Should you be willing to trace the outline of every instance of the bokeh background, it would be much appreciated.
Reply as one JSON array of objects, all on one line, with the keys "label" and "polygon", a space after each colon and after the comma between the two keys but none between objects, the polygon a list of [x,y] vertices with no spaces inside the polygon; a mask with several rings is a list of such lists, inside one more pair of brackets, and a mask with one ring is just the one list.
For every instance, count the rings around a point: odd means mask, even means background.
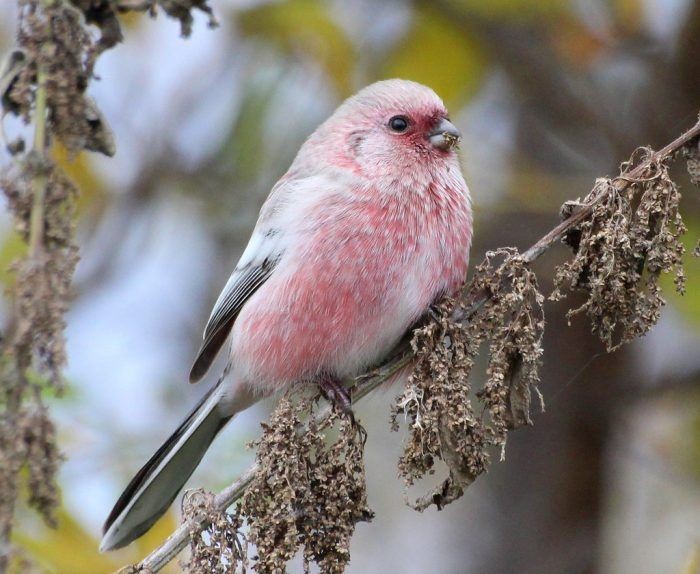
[{"label": "bokeh background", "polygon": [[[257,1],[212,0],[221,27],[209,30],[206,16],[197,17],[191,39],[180,39],[178,23],[163,17],[125,16],[125,42],[100,58],[91,91],[115,132],[119,152],[111,159],[81,153],[72,163],[57,149],[56,156],[81,188],[79,234],[82,252],[68,324],[70,392],[53,406],[66,459],[60,475],[63,498],[59,530],[47,530],[32,513],[22,513],[17,540],[49,573],[100,574],[141,558],[175,527],[179,511],[175,507],[144,540],[122,552],[98,555],[99,527],[124,485],[213,381],[188,386],[187,374],[212,304],[243,249],[266,193],[288,166],[302,140],[348,95],[378,78],[403,77],[429,84],[443,97],[463,133],[462,162],[474,198],[476,225],[473,261],[479,262],[487,249],[512,245],[524,249],[557,223],[560,203],[586,194],[596,177],[615,174],[619,163],[639,145],[662,146],[693,124],[700,106],[700,0],[521,0]],[[377,513],[374,522],[357,527],[349,572],[691,574],[700,570],[700,263],[688,257],[686,297],[671,296],[660,325],[644,339],[607,357],[581,317],[568,326],[563,313],[577,299],[548,305],[542,386],[547,408],[534,414],[535,426],[512,433],[505,456],[457,502],[441,512],[416,513],[405,506],[396,467],[402,436],[388,431],[388,408],[397,388],[379,392],[355,408],[370,434],[366,452],[370,503]],[[188,485],[220,490],[251,462],[254,454],[246,449],[272,405],[269,401],[249,410],[224,432]],[[675,172],[686,193],[684,209],[691,247],[700,235],[700,204],[679,163]],[[16,14],[13,1],[0,4],[0,53],[12,46]],[[16,255],[19,244],[4,213],[0,218],[0,269]],[[535,264],[542,288],[549,293],[554,266],[567,256],[562,246]],[[22,128],[10,121],[4,125],[10,134]]]}]

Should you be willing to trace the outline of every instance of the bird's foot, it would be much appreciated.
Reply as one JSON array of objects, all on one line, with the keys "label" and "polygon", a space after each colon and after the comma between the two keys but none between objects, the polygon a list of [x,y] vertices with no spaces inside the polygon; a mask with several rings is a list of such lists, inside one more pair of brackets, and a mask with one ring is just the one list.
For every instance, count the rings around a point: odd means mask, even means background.
[{"label": "bird's foot", "polygon": [[337,410],[352,417],[352,404],[349,390],[336,378],[325,376],[319,380],[318,384],[322,394]]},{"label": "bird's foot", "polygon": [[350,391],[342,382],[335,378],[327,376],[320,379],[318,384],[322,394],[333,406],[337,410],[348,417],[351,423],[353,428],[357,431],[364,447],[367,437],[367,433],[363,426],[356,421],[352,407],[352,403]]}]

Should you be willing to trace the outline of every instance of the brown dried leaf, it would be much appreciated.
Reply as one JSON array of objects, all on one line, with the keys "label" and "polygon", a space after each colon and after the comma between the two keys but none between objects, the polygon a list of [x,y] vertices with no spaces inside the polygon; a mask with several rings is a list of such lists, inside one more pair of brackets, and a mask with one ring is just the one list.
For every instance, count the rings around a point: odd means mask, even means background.
[{"label": "brown dried leaf", "polygon": [[27,64],[27,59],[23,50],[19,49],[14,49],[6,56],[0,69],[0,96],[3,109],[11,113],[18,115],[20,114],[21,104],[12,99],[11,94],[15,84],[19,77],[23,69]]},{"label": "brown dried leaf", "polygon": [[158,0],[158,3],[169,16],[179,20],[181,28],[181,36],[185,38],[191,36],[193,19],[192,10],[197,9],[203,12],[209,16],[209,20],[208,24],[210,28],[218,27],[218,23],[209,4],[209,0]]}]

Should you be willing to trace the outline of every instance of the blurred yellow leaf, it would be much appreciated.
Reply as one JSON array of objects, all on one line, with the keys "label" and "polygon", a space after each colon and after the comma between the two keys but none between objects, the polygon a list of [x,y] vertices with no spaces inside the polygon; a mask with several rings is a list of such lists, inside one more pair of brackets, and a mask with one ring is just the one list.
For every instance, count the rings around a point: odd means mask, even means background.
[{"label": "blurred yellow leaf", "polygon": [[673,283],[674,276],[670,274],[661,276],[661,284],[665,298],[680,311],[684,319],[694,325],[700,325],[700,289],[696,286],[700,285],[700,258],[694,257],[693,253],[696,243],[700,237],[700,220],[686,215],[684,218],[688,231],[683,238],[683,243],[686,249],[683,261],[686,278],[686,292],[683,296],[676,293]]},{"label": "blurred yellow leaf", "polygon": [[645,13],[646,9],[641,0],[615,0],[613,3],[613,10],[616,17],[618,32],[621,31],[628,34],[632,34],[640,32],[645,23]]},{"label": "blurred yellow leaf", "polygon": [[700,574],[700,542],[691,552],[686,561],[680,574]]},{"label": "blurred yellow leaf", "polygon": [[340,96],[345,97],[352,93],[351,77],[355,59],[355,50],[345,33],[333,20],[327,3],[311,0],[291,0],[286,2],[263,5],[238,13],[238,22],[240,30],[247,36],[258,36],[277,45],[285,51],[295,55],[302,54],[318,61],[335,84]]},{"label": "blurred yellow leaf", "polygon": [[52,154],[53,158],[56,163],[77,187],[79,191],[78,202],[78,214],[81,215],[87,210],[101,204],[105,197],[104,188],[102,181],[97,175],[90,162],[90,155],[83,151],[72,158],[67,149],[58,143],[52,147]]},{"label": "blurred yellow leaf", "polygon": [[32,537],[25,532],[17,533],[16,538],[20,546],[26,550],[33,562],[39,566],[47,572],[58,574],[96,574],[112,572],[119,564],[113,558],[106,554],[100,554],[98,550],[98,541],[87,532],[80,525],[64,508],[58,512],[59,527],[55,529],[46,528],[40,537]]},{"label": "blurred yellow leaf", "polygon": [[485,69],[485,60],[484,55],[478,44],[462,30],[433,9],[425,8],[417,12],[413,26],[395,48],[387,61],[383,76],[387,78],[396,77],[417,81],[433,88],[445,101],[448,107],[456,109],[473,94],[479,85]]},{"label": "blurred yellow leaf", "polygon": [[488,18],[516,20],[530,20],[556,16],[568,10],[568,3],[557,0],[491,0],[487,1],[479,0],[448,0],[455,8]]},{"label": "blurred yellow leaf", "polygon": [[[102,554],[98,551],[99,543],[97,537],[86,531],[64,508],[58,512],[58,529],[42,528],[40,535],[30,535],[25,531],[16,533],[15,538],[17,543],[42,570],[52,574],[109,574],[122,567],[139,561],[164,541],[177,526],[177,521],[172,510],[159,520],[149,532],[127,548],[114,552]],[[173,574],[181,572],[176,560],[161,571],[167,574]]]},{"label": "blurred yellow leaf", "polygon": [[15,275],[10,271],[9,267],[12,263],[26,254],[27,250],[27,245],[17,232],[12,230],[5,236],[0,249],[0,283],[7,289],[13,287],[15,280]]}]

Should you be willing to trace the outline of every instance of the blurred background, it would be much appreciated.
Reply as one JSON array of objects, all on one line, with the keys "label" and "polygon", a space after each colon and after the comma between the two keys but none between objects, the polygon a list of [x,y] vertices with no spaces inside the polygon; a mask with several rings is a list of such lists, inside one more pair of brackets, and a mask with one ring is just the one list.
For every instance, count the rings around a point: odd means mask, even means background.
[{"label": "blurred background", "polygon": [[[23,514],[17,540],[47,572],[81,574],[105,573],[142,557],[174,528],[180,511],[175,507],[142,542],[109,556],[96,553],[101,524],[126,482],[175,426],[213,380],[191,387],[186,378],[210,308],[243,249],[265,195],[288,166],[302,141],[343,99],[371,81],[397,76],[429,84],[443,97],[464,136],[460,157],[475,203],[474,263],[489,249],[512,245],[525,249],[558,222],[559,204],[587,193],[596,177],[617,174],[617,166],[639,145],[662,146],[694,123],[700,106],[700,0],[524,0],[256,1],[212,0],[221,27],[207,30],[205,15],[196,19],[191,39],[179,38],[179,24],[165,17],[125,16],[125,42],[100,58],[90,91],[115,131],[118,152],[112,160],[83,153],[70,163],[59,149],[55,155],[81,189],[79,235],[82,252],[68,324],[70,392],[53,406],[66,459],[60,475],[63,498],[59,530],[48,530],[32,513]],[[533,413],[535,426],[511,434],[504,463],[497,463],[457,502],[440,512],[417,513],[406,507],[396,468],[402,436],[388,431],[389,404],[399,389],[379,391],[355,409],[369,432],[366,454],[370,504],[378,514],[372,524],[360,524],[352,543],[350,572],[689,574],[700,572],[700,262],[687,257],[688,293],[682,298],[672,294],[660,324],[648,337],[607,356],[582,317],[567,326],[563,313],[577,298],[548,306],[542,386],[547,410]],[[188,485],[220,490],[254,458],[244,444],[255,437],[272,404],[268,401],[249,410],[224,432]],[[684,209],[690,250],[700,235],[700,205],[680,162],[674,171],[686,194]],[[0,280],[7,283],[6,266],[20,247],[4,211],[0,216]],[[9,0],[0,4],[0,52],[7,53],[13,42],[16,8]],[[543,292],[550,293],[553,269],[568,253],[559,246],[535,265]],[[20,126],[7,122],[9,136]]]}]

